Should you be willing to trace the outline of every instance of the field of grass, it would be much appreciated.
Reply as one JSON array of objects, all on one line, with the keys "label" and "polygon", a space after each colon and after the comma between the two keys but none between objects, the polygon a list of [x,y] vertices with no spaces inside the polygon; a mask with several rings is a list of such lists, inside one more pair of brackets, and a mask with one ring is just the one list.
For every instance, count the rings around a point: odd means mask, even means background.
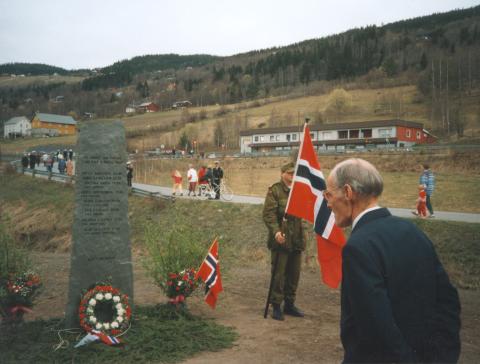
[{"label": "field of grass", "polygon": [[[237,204],[227,204],[208,201],[195,202],[178,200],[174,203],[147,199],[131,196],[129,200],[129,211],[132,244],[135,251],[142,254],[144,245],[144,225],[147,221],[167,230],[180,219],[201,231],[208,241],[217,235],[222,243],[222,259],[227,267],[237,264],[248,265],[259,261],[268,262],[268,254],[265,245],[267,231],[263,224],[261,217],[262,206],[256,206]],[[73,209],[74,189],[59,184],[17,175],[9,175],[3,178],[0,189],[0,200],[2,207],[2,220],[17,240],[32,249],[53,251],[57,250],[68,251],[70,243],[70,230],[73,220]],[[467,288],[480,288],[480,225],[439,221],[414,221],[428,234],[438,248],[438,252],[457,285]],[[307,255],[315,255],[314,236],[310,234]],[[228,267],[225,271],[228,277]]]},{"label": "field of grass", "polygon": [[38,146],[52,146],[62,148],[66,147],[70,148],[76,144],[77,136],[75,135],[67,135],[69,136],[64,136],[45,138],[26,138],[22,139],[10,140],[1,139],[0,144],[0,151],[4,154],[14,154],[21,155],[24,151],[29,150],[35,150],[35,149],[39,151]]}]

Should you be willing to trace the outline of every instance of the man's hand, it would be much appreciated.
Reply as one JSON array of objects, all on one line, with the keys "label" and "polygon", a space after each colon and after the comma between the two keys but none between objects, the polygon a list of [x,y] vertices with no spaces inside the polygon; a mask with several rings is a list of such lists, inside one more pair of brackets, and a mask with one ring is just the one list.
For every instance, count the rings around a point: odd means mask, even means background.
[{"label": "man's hand", "polygon": [[275,235],[275,239],[277,242],[277,243],[281,244],[281,245],[285,243],[286,239],[284,234],[280,231],[278,231]]}]

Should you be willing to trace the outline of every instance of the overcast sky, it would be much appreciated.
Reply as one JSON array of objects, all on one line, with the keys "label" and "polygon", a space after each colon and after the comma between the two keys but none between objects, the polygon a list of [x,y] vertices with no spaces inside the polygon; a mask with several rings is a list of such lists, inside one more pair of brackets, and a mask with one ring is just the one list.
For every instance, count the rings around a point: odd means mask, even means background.
[{"label": "overcast sky", "polygon": [[253,50],[286,45],[308,39],[317,38],[345,31],[351,28],[375,24],[380,25],[399,20],[478,5],[480,0],[256,0],[94,0],[0,0],[0,63],[16,62],[44,63],[69,69],[102,67],[120,60],[140,55],[173,53],[182,54],[208,54],[224,56]]}]

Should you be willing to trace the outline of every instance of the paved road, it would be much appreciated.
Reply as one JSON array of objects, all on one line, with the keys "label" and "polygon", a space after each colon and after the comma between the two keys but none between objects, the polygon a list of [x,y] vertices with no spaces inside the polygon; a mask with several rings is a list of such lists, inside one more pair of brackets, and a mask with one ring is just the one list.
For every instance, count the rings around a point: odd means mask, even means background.
[{"label": "paved road", "polygon": [[[435,219],[439,220],[454,221],[458,221],[472,223],[480,223],[480,214],[470,213],[449,212],[435,211]],[[159,192],[163,195],[171,195],[171,188],[137,183],[134,183],[133,186],[150,192]],[[262,204],[264,203],[264,198],[251,196],[234,195],[232,202],[237,203]],[[393,215],[405,218],[416,218],[411,212],[412,210],[400,208],[388,208]],[[184,195],[182,198],[196,199],[194,197],[189,197]],[[219,200],[225,202],[227,201]]]},{"label": "paved road", "polygon": [[[440,211],[435,211],[435,220],[454,221],[473,223],[480,223],[480,213],[474,213],[448,212]],[[158,192],[163,195],[170,196],[171,194],[171,188],[138,183],[133,183],[133,187],[135,187],[150,192]],[[234,195],[233,199],[229,202],[236,203],[259,204],[264,204],[264,198],[261,197],[238,195]],[[405,218],[415,218],[410,209],[396,208],[388,208],[393,215]],[[185,195],[181,197],[177,196],[178,198],[193,199],[200,199],[197,197],[189,197]],[[58,171],[56,164],[52,167],[54,172]],[[40,170],[45,170],[42,163],[38,168]],[[228,201],[220,200],[220,202],[226,202]],[[26,171],[28,174],[29,170]]]}]

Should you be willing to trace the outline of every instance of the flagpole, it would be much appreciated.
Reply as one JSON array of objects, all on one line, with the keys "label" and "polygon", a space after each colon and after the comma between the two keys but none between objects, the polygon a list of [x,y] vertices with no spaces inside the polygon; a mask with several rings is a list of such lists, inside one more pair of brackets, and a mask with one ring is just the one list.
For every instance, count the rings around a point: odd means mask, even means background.
[{"label": "flagpole", "polygon": [[271,295],[274,278],[278,263],[279,257],[278,251],[277,254],[275,256],[274,264],[272,269],[270,282],[265,309],[264,312],[264,319],[266,319],[268,315],[268,310],[269,308]]},{"label": "flagpole", "polygon": [[[305,118],[305,121],[303,131],[303,137],[301,140],[301,142],[298,154],[297,153],[297,158],[295,166],[295,170],[294,177],[292,181],[292,185],[290,187],[290,191],[294,189],[293,188],[295,183],[295,177],[297,172],[298,166],[298,162],[300,159],[300,154],[303,149],[303,145],[305,138],[305,129],[308,124],[309,120],[309,118]],[[292,193],[289,193],[285,210],[286,212],[288,209]]]}]

